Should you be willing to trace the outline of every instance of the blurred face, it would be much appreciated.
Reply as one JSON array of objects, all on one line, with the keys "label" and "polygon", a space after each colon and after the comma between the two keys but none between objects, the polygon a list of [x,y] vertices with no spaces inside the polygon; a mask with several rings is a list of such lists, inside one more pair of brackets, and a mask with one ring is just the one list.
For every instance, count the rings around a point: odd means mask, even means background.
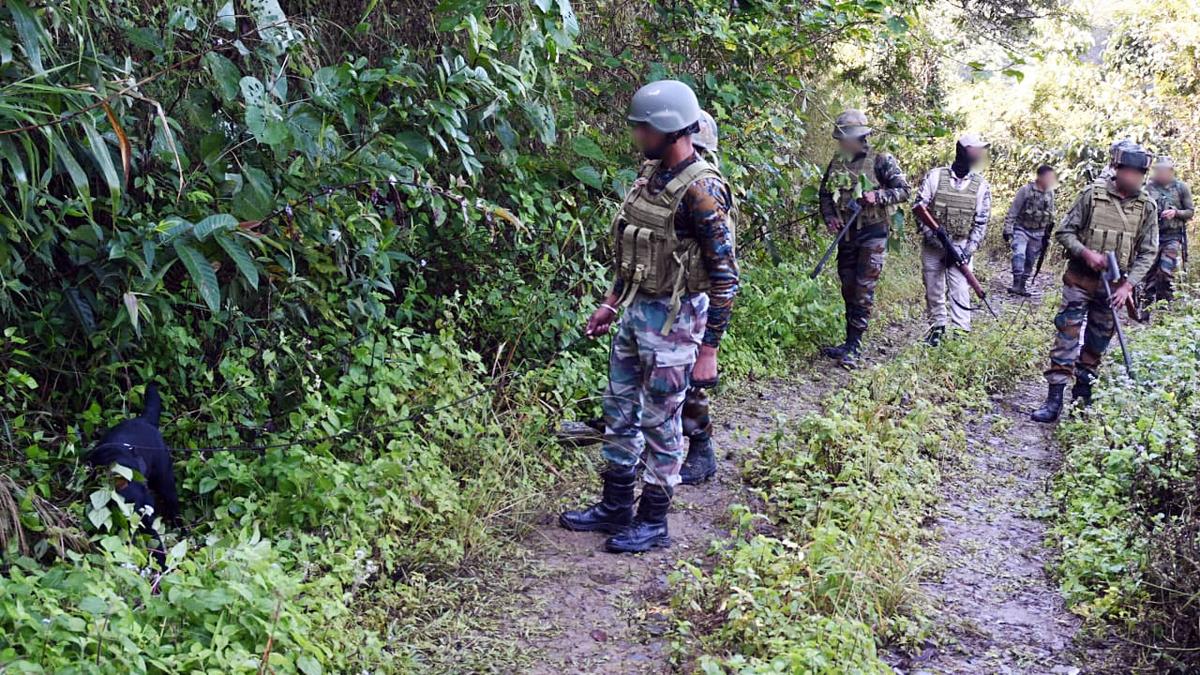
[{"label": "blurred face", "polygon": [[1054,189],[1057,185],[1057,175],[1052,171],[1050,171],[1038,176],[1036,180],[1040,188],[1044,191]]},{"label": "blurred face", "polygon": [[1160,185],[1166,185],[1172,182],[1176,176],[1173,168],[1165,167],[1160,167],[1153,170],[1153,180]]},{"label": "blurred face", "polygon": [[838,139],[839,147],[842,153],[849,155],[854,155],[862,151],[865,147],[864,137],[847,137]]},{"label": "blurred face", "polygon": [[633,139],[638,148],[647,159],[661,159],[666,147],[667,136],[644,123],[635,123],[632,128]]},{"label": "blurred face", "polygon": [[1119,190],[1126,195],[1131,195],[1135,194],[1142,188],[1146,175],[1142,170],[1122,166],[1117,168],[1114,180]]},{"label": "blurred face", "polygon": [[986,148],[978,147],[965,147],[965,153],[969,159],[971,167],[978,167],[983,160],[986,154]]}]

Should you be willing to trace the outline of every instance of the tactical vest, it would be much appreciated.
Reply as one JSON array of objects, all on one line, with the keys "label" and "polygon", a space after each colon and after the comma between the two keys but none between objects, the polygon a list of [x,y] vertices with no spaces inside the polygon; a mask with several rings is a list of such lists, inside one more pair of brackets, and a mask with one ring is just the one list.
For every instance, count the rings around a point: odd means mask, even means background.
[{"label": "tactical vest", "polygon": [[[867,192],[880,189],[880,184],[876,176],[875,169],[877,154],[869,150],[858,160],[845,160],[838,154],[831,163],[829,173],[829,187],[837,191],[837,203],[842,220],[847,220],[850,215],[849,205],[853,201],[860,198]],[[857,225],[872,225],[882,223],[890,223],[892,217],[897,211],[897,205],[863,204]]]},{"label": "tactical vest", "polygon": [[947,166],[939,169],[939,181],[937,189],[930,205],[933,216],[954,241],[966,238],[974,225],[977,205],[978,194],[983,182],[982,176],[976,173],[970,174],[962,190],[954,186],[951,170]]},{"label": "tactical vest", "polygon": [[1040,191],[1031,183],[1019,217],[1019,222],[1026,230],[1035,231],[1044,229],[1052,223],[1053,217],[1053,198],[1052,193]]},{"label": "tactical vest", "polygon": [[1127,271],[1133,263],[1137,241],[1144,211],[1149,202],[1149,198],[1145,191],[1141,191],[1137,197],[1122,203],[1120,199],[1110,193],[1105,185],[1095,184],[1092,190],[1092,207],[1090,220],[1079,237],[1081,242],[1088,248],[1103,254],[1110,252],[1115,252],[1122,269]]},{"label": "tactical vest", "polygon": [[1167,220],[1161,218],[1161,213],[1166,209],[1182,209],[1181,196],[1181,183],[1175,179],[1170,185],[1161,186],[1151,180],[1147,187],[1147,191],[1152,200],[1156,203],[1160,215],[1159,222],[1159,229],[1161,234],[1177,234],[1182,232],[1186,226],[1186,221],[1178,218]]},{"label": "tactical vest", "polygon": [[[699,240],[692,238],[678,239],[675,226],[675,214],[688,188],[699,179],[716,178],[724,182],[723,174],[700,158],[670,180],[661,193],[650,195],[644,183],[632,189],[614,222],[614,234],[617,239],[618,278],[623,282],[623,292],[619,302],[623,307],[631,304],[638,293],[656,297],[671,296],[670,311],[662,329],[663,336],[669,333],[685,294],[707,291],[712,285],[703,263]],[[731,239],[735,240],[735,205],[727,187],[726,192],[731,208],[728,223]],[[648,180],[660,166],[658,161],[643,164],[639,178]]]}]

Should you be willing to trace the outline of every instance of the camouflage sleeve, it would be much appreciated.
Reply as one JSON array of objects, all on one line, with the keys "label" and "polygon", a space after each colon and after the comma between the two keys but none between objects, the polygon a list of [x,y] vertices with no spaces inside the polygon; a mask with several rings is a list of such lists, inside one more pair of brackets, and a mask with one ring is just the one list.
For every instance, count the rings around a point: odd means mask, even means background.
[{"label": "camouflage sleeve", "polygon": [[690,185],[683,198],[681,207],[688,222],[695,232],[700,244],[703,263],[709,275],[711,286],[708,292],[710,300],[705,334],[702,341],[704,345],[718,347],[729,323],[735,296],[739,289],[739,271],[735,255],[733,234],[731,230],[728,215],[731,205],[728,191],[724,182],[717,178],[703,178]]},{"label": "camouflage sleeve", "polygon": [[828,184],[833,162],[833,159],[827,165],[822,176],[819,189],[819,205],[821,215],[826,222],[836,221],[839,217],[835,198],[833,193],[829,188]]},{"label": "camouflage sleeve", "polygon": [[1180,206],[1177,210],[1176,218],[1186,221],[1191,219],[1194,215],[1194,208],[1193,199],[1190,190],[1186,184],[1180,183]]},{"label": "camouflage sleeve", "polygon": [[1092,199],[1091,197],[1093,188],[1089,187],[1082,192],[1063,219],[1058,229],[1054,234],[1056,240],[1067,252],[1071,258],[1078,258],[1086,248],[1079,237],[1079,232],[1083,222],[1090,217]]},{"label": "camouflage sleeve", "polygon": [[1022,211],[1029,192],[1028,184],[1021,187],[1016,194],[1005,217],[1003,232],[1006,235],[1012,235],[1019,216]]},{"label": "camouflage sleeve", "polygon": [[881,187],[879,191],[880,203],[887,205],[892,205],[904,203],[909,199],[911,188],[895,157],[887,153],[881,153],[876,158],[875,167],[876,177]]},{"label": "camouflage sleeve", "polygon": [[1151,269],[1158,254],[1159,244],[1158,212],[1156,204],[1151,200],[1147,200],[1140,225],[1134,260],[1127,274],[1128,280],[1135,285],[1139,284],[1145,277]]}]

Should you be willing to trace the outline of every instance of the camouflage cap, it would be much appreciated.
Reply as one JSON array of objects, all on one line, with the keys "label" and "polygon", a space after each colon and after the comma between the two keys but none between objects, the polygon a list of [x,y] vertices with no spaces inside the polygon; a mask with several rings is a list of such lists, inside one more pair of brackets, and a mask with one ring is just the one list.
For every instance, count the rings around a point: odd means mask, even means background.
[{"label": "camouflage cap", "polygon": [[990,147],[990,143],[986,142],[979,134],[972,132],[967,132],[958,138],[958,143],[964,147],[968,148],[973,147],[986,149]]},{"label": "camouflage cap", "polygon": [[834,139],[851,138],[856,138],[868,135],[872,132],[865,114],[857,109],[847,109],[837,116],[834,123],[835,127],[832,135]]},{"label": "camouflage cap", "polygon": [[718,148],[718,129],[714,118],[707,111],[701,110],[698,122],[699,130],[692,135],[693,145],[709,152],[717,152]]}]

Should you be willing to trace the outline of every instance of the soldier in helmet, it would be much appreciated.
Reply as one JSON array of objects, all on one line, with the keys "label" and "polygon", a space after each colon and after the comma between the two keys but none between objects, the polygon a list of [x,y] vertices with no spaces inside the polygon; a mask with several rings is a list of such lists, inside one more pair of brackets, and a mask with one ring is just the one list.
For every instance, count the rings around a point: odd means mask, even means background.
[{"label": "soldier in helmet", "polygon": [[1135,146],[1134,141],[1129,138],[1123,138],[1111,144],[1109,150],[1109,162],[1101,172],[1097,180],[1102,183],[1111,179],[1115,174],[1116,169],[1115,162],[1119,152],[1125,148]]},{"label": "soldier in helmet", "polygon": [[910,186],[893,155],[874,151],[869,144],[871,129],[864,114],[857,110],[847,110],[836,118],[833,136],[838,142],[839,150],[830,162],[822,178],[819,196],[822,217],[831,233],[837,233],[851,219],[851,202],[858,202],[862,211],[839,245],[837,258],[839,279],[846,310],[845,340],[842,344],[823,348],[823,354],[852,369],[857,363],[874,300],[874,292],[883,267],[891,218],[909,197]]},{"label": "soldier in helmet", "polygon": [[[984,239],[991,211],[991,191],[988,182],[978,170],[989,144],[973,133],[966,133],[957,140],[955,158],[951,164],[933,169],[927,173],[919,190],[916,203],[927,207],[963,258],[969,260]],[[957,256],[945,250],[934,232],[920,225],[923,240],[921,260],[926,291],[927,309],[931,325],[925,341],[932,346],[940,344],[949,322],[956,330],[967,332],[971,327],[970,302],[970,288],[963,274],[952,262]]]},{"label": "soldier in helmet", "polygon": [[[1159,210],[1159,247],[1158,256],[1144,283],[1143,306],[1158,300],[1170,301],[1173,297],[1174,280],[1181,258],[1186,255],[1187,226],[1194,214],[1193,200],[1187,185],[1175,177],[1174,163],[1169,157],[1161,157],[1154,164],[1151,179],[1147,186],[1147,191]],[[1148,309],[1142,319],[1148,319]]]},{"label": "soldier in helmet", "polygon": [[[600,502],[587,508],[561,513],[560,524],[567,529],[610,533],[605,548],[612,552],[639,552],[669,545],[667,515],[684,457],[681,413],[689,386],[711,386],[717,380],[717,351],[729,319],[739,280],[731,222],[732,196],[720,172],[696,154],[691,136],[699,129],[700,109],[695,93],[683,82],[664,79],[641,88],[633,97],[628,118],[633,125],[633,138],[648,159],[614,223],[617,250],[614,286],[589,319],[585,332],[594,337],[606,334],[621,313],[610,352],[609,384],[602,401],[605,416],[603,494]],[[634,508],[637,463],[644,462],[644,485],[636,514]]]},{"label": "soldier in helmet", "polygon": [[[1060,417],[1066,384],[1074,377],[1073,397],[1085,405],[1089,403],[1099,364],[1116,329],[1112,309],[1124,306],[1131,298],[1133,290],[1149,271],[1158,251],[1157,207],[1142,187],[1151,161],[1150,155],[1139,145],[1128,145],[1119,150],[1113,164],[1113,178],[1086,187],[1066,215],[1056,235],[1056,241],[1066,249],[1069,260],[1063,279],[1062,303],[1055,319],[1055,337],[1050,353],[1050,364],[1045,374],[1048,384],[1048,394],[1045,403],[1031,415],[1035,422],[1053,422]],[[1121,279],[1112,287],[1112,296],[1107,298],[1101,275],[1107,267],[1106,255],[1115,252],[1120,268]],[[1082,345],[1080,332],[1086,321]]]},{"label": "soldier in helmet", "polygon": [[1026,286],[1027,280],[1045,245],[1047,228],[1054,222],[1054,189],[1056,185],[1056,173],[1052,167],[1044,164],[1038,167],[1035,180],[1028,183],[1018,190],[1004,220],[1003,238],[1011,247],[1011,255],[1013,283],[1009,290],[1013,295],[1030,296]]}]

